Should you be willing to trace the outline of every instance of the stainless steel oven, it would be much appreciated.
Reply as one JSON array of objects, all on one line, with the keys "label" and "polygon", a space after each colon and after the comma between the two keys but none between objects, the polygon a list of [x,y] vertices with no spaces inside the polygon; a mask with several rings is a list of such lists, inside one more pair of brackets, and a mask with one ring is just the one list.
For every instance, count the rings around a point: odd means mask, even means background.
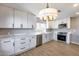
[{"label": "stainless steel oven", "polygon": [[65,32],[59,32],[57,35],[57,39],[62,41],[66,41],[67,33]]}]

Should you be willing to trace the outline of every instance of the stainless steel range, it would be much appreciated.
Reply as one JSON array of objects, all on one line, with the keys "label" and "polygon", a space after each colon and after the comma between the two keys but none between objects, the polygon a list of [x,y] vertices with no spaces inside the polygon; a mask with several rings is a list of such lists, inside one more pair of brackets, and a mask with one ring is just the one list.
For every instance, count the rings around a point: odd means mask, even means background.
[{"label": "stainless steel range", "polygon": [[67,37],[66,39],[67,35],[67,32],[58,32],[57,37],[58,41],[59,40],[67,42],[66,41]]}]

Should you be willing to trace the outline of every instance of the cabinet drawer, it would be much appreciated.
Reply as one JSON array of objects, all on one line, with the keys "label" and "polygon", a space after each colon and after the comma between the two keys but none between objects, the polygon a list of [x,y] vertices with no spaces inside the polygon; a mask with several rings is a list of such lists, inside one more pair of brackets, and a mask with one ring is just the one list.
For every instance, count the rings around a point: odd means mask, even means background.
[{"label": "cabinet drawer", "polygon": [[3,41],[3,43],[10,43],[12,41],[8,40],[4,40],[6,41]]},{"label": "cabinet drawer", "polygon": [[1,40],[1,43],[10,43],[11,42],[10,38],[5,38]]},{"label": "cabinet drawer", "polygon": [[24,44],[28,44],[26,42],[22,42],[19,44],[23,45]]},{"label": "cabinet drawer", "polygon": [[27,39],[25,38],[15,38],[15,41],[25,41]]},{"label": "cabinet drawer", "polygon": [[8,38],[4,39],[1,40],[1,45],[13,45],[11,44],[15,41],[14,40],[10,38],[6,39]]},{"label": "cabinet drawer", "polygon": [[24,46],[20,48],[21,51],[26,50],[26,46]]},{"label": "cabinet drawer", "polygon": [[25,42],[20,42],[22,43],[16,42],[15,45],[15,47],[19,47],[27,45],[29,45]]},{"label": "cabinet drawer", "polygon": [[22,45],[23,44],[28,44],[29,43],[29,39],[25,40],[21,40],[15,41],[16,46],[18,44]]},{"label": "cabinet drawer", "polygon": [[28,45],[24,45],[26,46],[16,47],[15,49],[15,53],[19,53],[25,51],[27,51],[29,47]]}]

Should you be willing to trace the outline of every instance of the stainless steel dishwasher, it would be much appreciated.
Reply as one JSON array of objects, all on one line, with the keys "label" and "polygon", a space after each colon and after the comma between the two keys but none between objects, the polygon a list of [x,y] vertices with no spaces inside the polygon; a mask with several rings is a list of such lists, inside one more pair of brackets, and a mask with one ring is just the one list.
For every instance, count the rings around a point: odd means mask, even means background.
[{"label": "stainless steel dishwasher", "polygon": [[42,44],[42,34],[38,34],[40,35],[37,35],[36,47],[43,45]]}]

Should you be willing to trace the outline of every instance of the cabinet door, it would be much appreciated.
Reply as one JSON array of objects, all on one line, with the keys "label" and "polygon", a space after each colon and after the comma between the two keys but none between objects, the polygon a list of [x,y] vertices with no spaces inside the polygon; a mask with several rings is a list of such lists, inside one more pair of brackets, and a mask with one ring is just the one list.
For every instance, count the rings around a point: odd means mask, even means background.
[{"label": "cabinet door", "polygon": [[47,38],[46,37],[48,43],[49,39],[49,34],[46,34]]},{"label": "cabinet door", "polygon": [[1,54],[4,55],[13,55],[14,53],[14,49],[13,42],[14,44],[14,39],[8,38],[3,38],[1,41]]},{"label": "cabinet door", "polygon": [[32,48],[36,47],[36,36],[32,36],[31,42],[31,46]]},{"label": "cabinet door", "polygon": [[47,40],[49,41],[53,40],[53,33],[48,33],[47,36]]},{"label": "cabinet door", "polygon": [[23,28],[28,28],[27,25],[27,14],[24,12],[22,12],[22,17],[21,21],[23,25]]},{"label": "cabinet door", "polygon": [[21,53],[24,51],[27,51],[29,48],[29,40],[25,37],[18,37],[18,35],[15,39],[15,52],[16,54]]},{"label": "cabinet door", "polygon": [[37,21],[36,23],[37,19],[36,16],[32,15],[33,18],[32,23],[32,28],[36,28],[36,25]]},{"label": "cabinet door", "polygon": [[14,22],[14,28],[21,28],[21,15],[20,11],[16,10],[15,11]]},{"label": "cabinet door", "polygon": [[53,35],[53,39],[57,41],[57,31],[54,31]]},{"label": "cabinet door", "polygon": [[0,28],[13,28],[13,9],[3,6],[0,6]]},{"label": "cabinet door", "polygon": [[50,36],[50,40],[53,40],[53,33],[50,33],[49,36]]},{"label": "cabinet door", "polygon": [[56,21],[52,21],[50,25],[51,28],[56,29],[58,28],[58,23],[60,22]]},{"label": "cabinet door", "polygon": [[47,35],[45,34],[43,34],[43,43],[44,43],[48,42],[47,37]]},{"label": "cabinet door", "polygon": [[29,46],[30,44],[29,49],[35,48],[33,47],[36,47],[36,36],[31,36],[33,37],[29,38],[30,41]]},{"label": "cabinet door", "polygon": [[33,28],[33,26],[35,23],[34,24],[35,20],[35,19],[33,15],[32,14],[28,14],[28,19],[27,17],[28,21],[28,28]]},{"label": "cabinet door", "polygon": [[26,13],[23,12],[18,10],[15,10],[15,16],[14,20],[15,18],[14,23],[14,28],[27,28],[27,17]]},{"label": "cabinet door", "polygon": [[32,19],[33,21],[32,16],[31,14],[28,14],[28,28],[32,28],[32,21],[33,23]]}]

